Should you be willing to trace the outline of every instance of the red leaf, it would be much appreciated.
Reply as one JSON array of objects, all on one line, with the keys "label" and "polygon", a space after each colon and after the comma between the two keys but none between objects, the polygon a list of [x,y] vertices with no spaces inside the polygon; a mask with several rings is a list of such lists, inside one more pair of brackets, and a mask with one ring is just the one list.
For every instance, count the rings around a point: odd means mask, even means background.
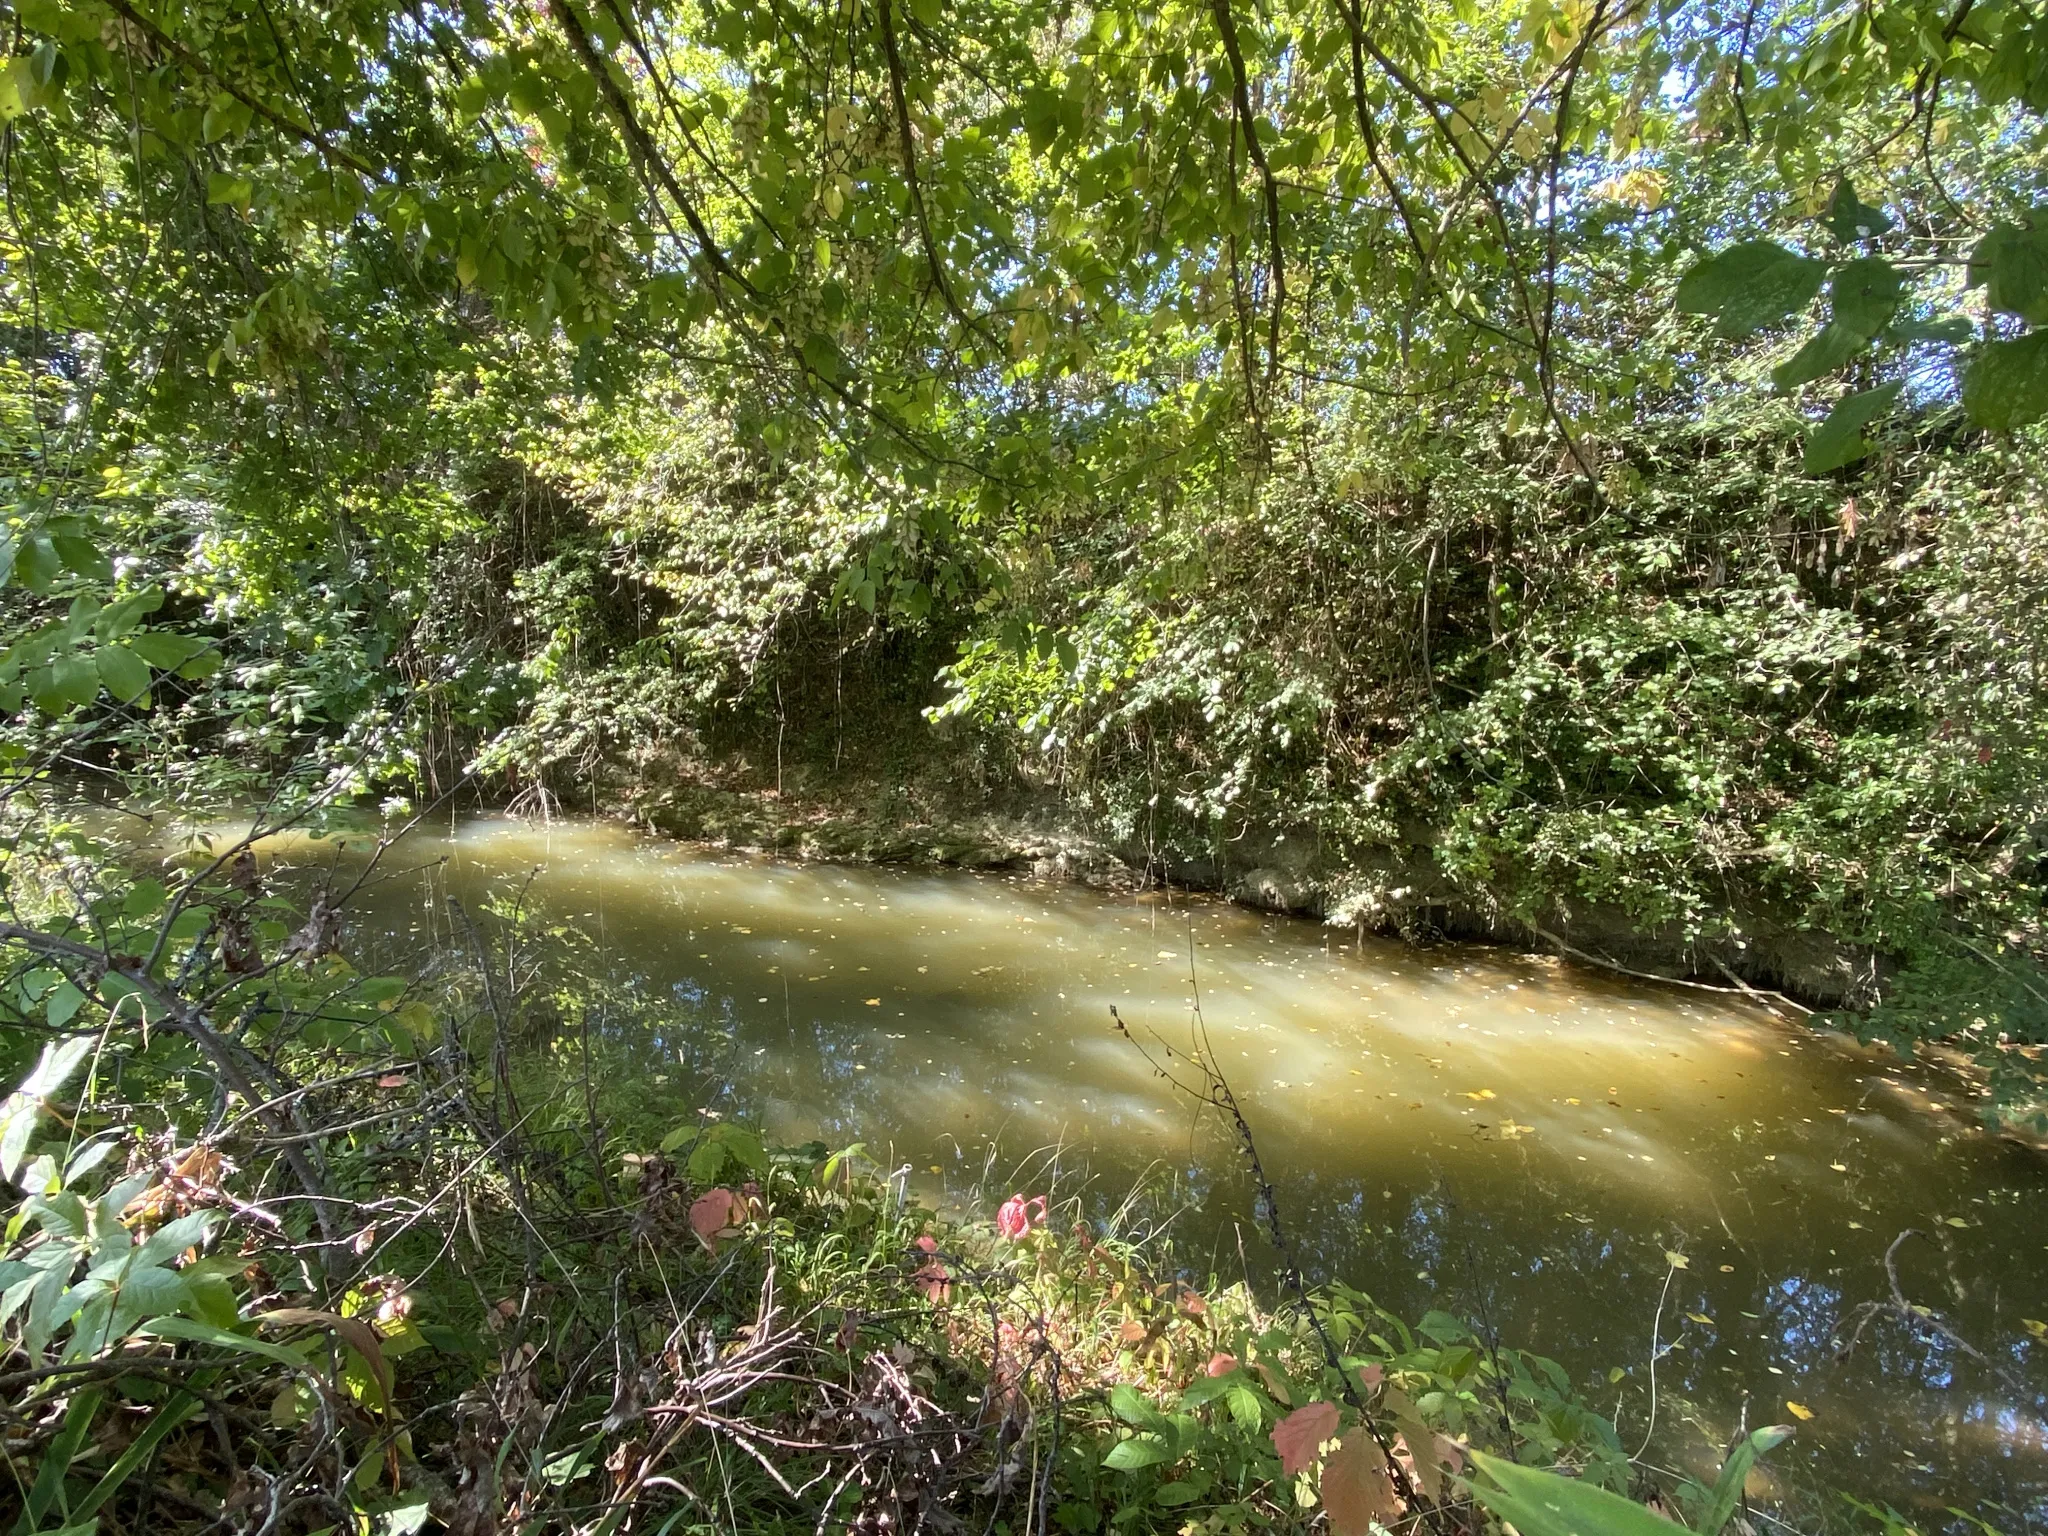
[{"label": "red leaf", "polygon": [[1322,1443],[1334,1436],[1339,1420],[1339,1411],[1334,1403],[1317,1401],[1296,1409],[1274,1427],[1271,1436],[1285,1473],[1291,1477],[1313,1462]]},{"label": "red leaf", "polygon": [[694,1201],[689,1209],[689,1220],[693,1231],[709,1250],[715,1253],[719,1239],[735,1234],[746,1213],[744,1202],[734,1191],[722,1187],[709,1190]]},{"label": "red leaf", "polygon": [[1205,1367],[1207,1375],[1211,1377],[1222,1376],[1238,1368],[1239,1362],[1234,1356],[1226,1352],[1219,1352],[1211,1356]]},{"label": "red leaf", "polygon": [[1399,1512],[1387,1468],[1378,1448],[1363,1431],[1351,1434],[1325,1462],[1320,1486],[1332,1536],[1367,1536],[1375,1522],[1388,1525]]}]

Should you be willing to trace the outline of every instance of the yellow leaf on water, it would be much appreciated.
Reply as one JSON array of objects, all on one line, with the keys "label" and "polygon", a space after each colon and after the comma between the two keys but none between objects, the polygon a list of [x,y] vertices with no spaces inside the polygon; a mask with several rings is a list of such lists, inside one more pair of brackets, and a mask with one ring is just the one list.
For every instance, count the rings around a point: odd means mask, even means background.
[{"label": "yellow leaf on water", "polygon": [[2029,1334],[2038,1339],[2048,1339],[2048,1323],[2040,1320],[2022,1318],[2021,1323]]},{"label": "yellow leaf on water", "polygon": [[1696,1312],[1686,1314],[1688,1320],[1704,1326],[1712,1326],[1713,1319],[1708,1316]]},{"label": "yellow leaf on water", "polygon": [[1963,1218],[1953,1216],[1945,1219],[1945,1224],[1954,1228],[1967,1228],[1971,1224]]},{"label": "yellow leaf on water", "polygon": [[1175,951],[1161,950],[1157,952],[1157,958],[1168,959],[1172,959],[1179,958]]},{"label": "yellow leaf on water", "polygon": [[1475,1101],[1482,1101],[1494,1099],[1497,1095],[1494,1090],[1489,1088],[1473,1091],[1467,1091],[1464,1096]]},{"label": "yellow leaf on water", "polygon": [[1847,1172],[1847,1165],[1839,1162],[1830,1163],[1830,1167],[1833,1171],[1842,1172]]},{"label": "yellow leaf on water", "polygon": [[881,998],[877,997],[864,1000],[866,1006],[875,1007],[879,1007],[881,1002]]},{"label": "yellow leaf on water", "polygon": [[1865,1225],[1860,1222],[1852,1220],[1847,1224],[1850,1229],[1857,1230],[1863,1230]]},{"label": "yellow leaf on water", "polygon": [[1788,1411],[1796,1418],[1803,1422],[1812,1420],[1815,1416],[1814,1411],[1802,1404],[1788,1399],[1785,1404]]},{"label": "yellow leaf on water", "polygon": [[1689,1268],[1689,1259],[1684,1255],[1672,1250],[1666,1250],[1664,1255],[1672,1268],[1682,1270]]},{"label": "yellow leaf on water", "polygon": [[1576,1097],[1567,1097],[1564,1101],[1567,1105],[1578,1106],[1582,1101]]}]

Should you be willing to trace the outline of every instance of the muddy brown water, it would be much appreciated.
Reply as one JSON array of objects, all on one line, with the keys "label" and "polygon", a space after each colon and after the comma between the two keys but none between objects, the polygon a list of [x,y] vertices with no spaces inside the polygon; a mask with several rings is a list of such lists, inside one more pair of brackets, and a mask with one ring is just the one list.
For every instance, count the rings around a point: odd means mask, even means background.
[{"label": "muddy brown water", "polygon": [[[1633,1451],[1649,1431],[1649,1366],[1656,1337],[1657,1415],[1648,1461],[1706,1471],[1739,1425],[1798,1420],[1798,1436],[1769,1460],[1768,1489],[1803,1526],[1846,1523],[1838,1489],[1892,1505],[1927,1530],[1967,1509],[2008,1533],[2048,1521],[2048,1158],[1979,1127],[1966,1081],[1779,1020],[1740,999],[1602,976],[1500,951],[1408,948],[1184,896],[1129,898],[996,877],[779,862],[642,840],[611,824],[481,819],[406,837],[358,899],[348,947],[366,969],[417,967],[454,941],[445,900],[528,915],[522,959],[542,986],[568,987],[597,1027],[645,1048],[638,1088],[685,1119],[710,1110],[791,1142],[861,1143],[930,1202],[985,1210],[1009,1192],[1072,1194],[1089,1214],[1162,1227],[1191,1275],[1270,1279],[1246,1173],[1231,1137],[1154,1074],[1109,1018],[1185,1046],[1197,995],[1216,1058],[1231,1078],[1312,1277],[1343,1278],[1408,1317],[1441,1306],[1561,1361]],[[1871,1320],[1846,1358],[1837,1347],[1862,1304],[1889,1296],[1883,1254],[1906,1228],[1924,1233],[1899,1249],[1900,1284],[1985,1357],[1889,1315]],[[358,855],[298,842],[273,855],[307,873]]]}]

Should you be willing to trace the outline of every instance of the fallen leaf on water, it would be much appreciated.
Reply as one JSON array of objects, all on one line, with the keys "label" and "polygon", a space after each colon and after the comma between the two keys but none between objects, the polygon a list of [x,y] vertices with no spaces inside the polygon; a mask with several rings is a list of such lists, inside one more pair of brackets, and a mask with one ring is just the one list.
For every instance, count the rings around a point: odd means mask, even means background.
[{"label": "fallen leaf on water", "polygon": [[1467,1091],[1464,1096],[1475,1101],[1482,1101],[1494,1099],[1497,1095],[1494,1090],[1489,1088],[1473,1091]]},{"label": "fallen leaf on water", "polygon": [[1157,952],[1157,958],[1168,959],[1174,959],[1178,957],[1175,951],[1161,950]]},{"label": "fallen leaf on water", "polygon": [[1712,1326],[1713,1318],[1696,1312],[1686,1314],[1688,1320],[1704,1326]]},{"label": "fallen leaf on water", "polygon": [[1790,1413],[1802,1422],[1812,1420],[1815,1416],[1814,1411],[1802,1404],[1788,1399],[1784,1405]]},{"label": "fallen leaf on water", "polygon": [[1725,1264],[1719,1266],[1720,1273],[1734,1273],[1734,1266]]},{"label": "fallen leaf on water", "polygon": [[730,931],[738,934],[751,935],[751,928],[749,927],[734,925]]},{"label": "fallen leaf on water", "polygon": [[1664,1255],[1672,1268],[1682,1270],[1689,1268],[1689,1259],[1681,1253],[1671,1250],[1666,1250]]},{"label": "fallen leaf on water", "polygon": [[2022,1318],[2021,1322],[2028,1333],[2038,1339],[2048,1339],[2048,1322],[2032,1319]]},{"label": "fallen leaf on water", "polygon": [[1860,1222],[1851,1220],[1847,1225],[1850,1229],[1859,1230],[1863,1230],[1865,1225]]},{"label": "fallen leaf on water", "polygon": [[881,1001],[879,997],[864,1000],[866,1006],[875,1007],[880,1006]]},{"label": "fallen leaf on water", "polygon": [[1970,1224],[1968,1221],[1962,1218],[1953,1216],[1945,1219],[1945,1224],[1953,1228],[1968,1228]]},{"label": "fallen leaf on water", "polygon": [[1847,1165],[1840,1162],[1832,1162],[1829,1167],[1834,1171],[1841,1172],[1847,1172]]},{"label": "fallen leaf on water", "polygon": [[1582,1103],[1581,1099],[1574,1097],[1568,1097],[1563,1101],[1568,1105],[1577,1106]]}]

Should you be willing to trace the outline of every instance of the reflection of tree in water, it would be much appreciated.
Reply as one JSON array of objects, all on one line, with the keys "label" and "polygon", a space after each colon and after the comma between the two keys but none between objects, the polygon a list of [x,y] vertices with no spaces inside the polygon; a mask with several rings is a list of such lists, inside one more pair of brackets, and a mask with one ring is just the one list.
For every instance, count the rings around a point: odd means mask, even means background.
[{"label": "reflection of tree in water", "polygon": [[[1811,1399],[1821,1415],[1769,1467],[1794,1505],[1821,1520],[1820,1483],[1851,1484],[1939,1526],[1931,1495],[1955,1502],[1959,1476],[1985,1498],[2047,1520],[2041,1346],[2005,1329],[1974,1341],[2032,1391],[2002,1392],[1985,1366],[1939,1336],[1889,1317],[1869,1326],[1849,1358],[1835,1358],[1842,1319],[1888,1289],[1879,1266],[1836,1258],[1795,1202],[1751,1244],[1733,1240],[1739,1273],[1705,1260],[1673,1274],[1664,1253],[1689,1248],[1683,1234],[1622,1222],[1552,1165],[1524,1158],[1520,1180],[1457,1179],[1444,1167],[1379,1174],[1310,1125],[1270,1113],[1271,1162],[1282,1210],[1310,1279],[1345,1279],[1408,1318],[1440,1306],[1501,1339],[1559,1359],[1595,1401],[1615,1412],[1631,1445],[1645,1422],[1652,1313],[1670,1276],[1659,1328],[1657,1436],[1650,1459],[1694,1469],[1715,1459],[1746,1408],[1750,1424],[1788,1417],[1783,1401]],[[638,1126],[690,1124],[701,1110],[765,1127],[777,1106],[798,1108],[821,1139],[942,1172],[944,1197],[983,1208],[1016,1191],[1065,1195],[1086,1221],[1157,1240],[1169,1266],[1196,1284],[1247,1274],[1271,1297],[1276,1262],[1261,1237],[1239,1149],[1212,1114],[1147,1120],[1143,1085],[1102,1081],[1104,1145],[1060,1144],[1033,1131],[1045,1119],[1006,1122],[1004,1107],[1059,1088],[1000,999],[947,985],[919,998],[913,1024],[864,1013],[844,968],[823,995],[751,966],[788,937],[764,934],[741,952],[722,934],[669,935],[614,925],[609,948],[576,924],[541,919],[513,879],[465,895],[503,977],[517,981],[523,1071],[541,1091],[588,1074],[607,1117]],[[359,966],[439,988],[481,1030],[486,1000],[444,909],[445,880],[429,875],[419,902],[357,918],[349,947]],[[1915,1270],[1927,1301],[1955,1304],[1954,1286],[1968,1287],[1973,1320],[2022,1309],[1978,1293],[2006,1272],[1978,1278],[1950,1252],[1946,1285],[1931,1250]],[[878,980],[905,959],[862,949]]]}]

